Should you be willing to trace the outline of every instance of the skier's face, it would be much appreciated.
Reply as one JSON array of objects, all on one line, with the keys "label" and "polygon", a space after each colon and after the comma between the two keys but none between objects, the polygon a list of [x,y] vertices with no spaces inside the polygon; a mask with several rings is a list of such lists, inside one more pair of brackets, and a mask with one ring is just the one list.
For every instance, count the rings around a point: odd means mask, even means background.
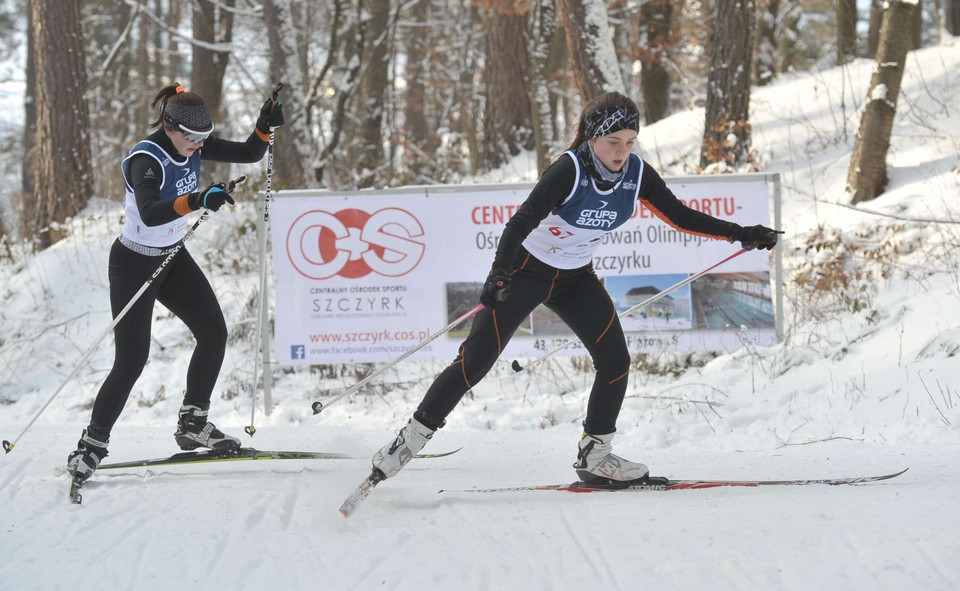
[{"label": "skier's face", "polygon": [[632,130],[622,130],[599,138],[589,140],[597,157],[606,168],[612,172],[620,171],[636,143],[637,132]]},{"label": "skier's face", "polygon": [[205,141],[192,142],[187,139],[181,131],[175,131],[167,129],[166,132],[178,153],[184,157],[188,157],[192,156],[194,152],[202,147]]}]

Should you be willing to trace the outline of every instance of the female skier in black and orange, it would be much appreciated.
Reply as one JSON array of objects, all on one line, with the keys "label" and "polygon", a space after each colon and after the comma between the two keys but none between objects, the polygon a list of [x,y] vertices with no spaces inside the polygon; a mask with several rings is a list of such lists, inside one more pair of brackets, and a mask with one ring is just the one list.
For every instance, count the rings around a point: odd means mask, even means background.
[{"label": "female skier in black and orange", "polygon": [[434,381],[413,416],[394,439],[372,457],[375,477],[391,478],[420,451],[466,392],[486,375],[521,322],[540,304],[546,305],[570,327],[592,356],[596,373],[574,467],[582,480],[590,482],[632,482],[647,477],[647,466],[613,455],[611,443],[627,386],[630,358],[615,306],[592,268],[592,257],[604,235],[625,223],[632,215],[637,199],[668,224],[686,232],[739,243],[746,249],[772,249],[777,243],[777,232],[761,225],[745,227],[688,208],[673,195],[657,172],[632,151],[639,131],[639,111],[632,100],[618,93],[607,93],[585,106],[579,122],[577,134],[570,147],[547,168],[523,205],[507,223],[480,298],[485,307],[474,318],[470,334],[461,346],[458,357]]},{"label": "female skier in black and orange", "polygon": [[[176,84],[161,88],[151,106],[159,115],[151,126],[160,128],[134,146],[121,163],[126,189],[124,226],[109,255],[110,304],[115,318],[184,237],[187,227],[186,215],[201,209],[216,211],[226,203],[234,204],[226,184],[214,183],[201,190],[199,183],[202,160],[236,163],[258,162],[266,153],[271,131],[284,123],[282,104],[269,99],[263,104],[254,130],[243,143],[209,136],[215,130],[205,98]],[[76,450],[69,454],[67,462],[69,473],[87,480],[106,455],[110,433],[146,363],[149,353],[154,302],[159,301],[186,324],[195,337],[196,347],[187,371],[186,389],[175,433],[176,443],[184,450],[206,447],[216,449],[239,448],[240,441],[219,431],[207,418],[211,395],[224,357],[227,331],[220,306],[209,283],[193,258],[183,247],[115,327],[115,363],[96,396],[89,425],[83,432]]]}]

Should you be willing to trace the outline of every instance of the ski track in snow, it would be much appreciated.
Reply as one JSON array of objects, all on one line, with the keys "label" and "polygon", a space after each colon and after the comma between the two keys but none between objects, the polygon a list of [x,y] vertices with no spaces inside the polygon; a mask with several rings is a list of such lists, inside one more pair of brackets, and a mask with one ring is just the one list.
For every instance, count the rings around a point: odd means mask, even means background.
[{"label": "ski track in snow", "polygon": [[[874,475],[910,466],[909,472],[892,481],[868,485],[781,487],[665,492],[571,494],[559,492],[438,494],[436,490],[571,481],[576,429],[558,431],[447,432],[430,445],[438,450],[464,445],[462,452],[447,458],[415,461],[397,477],[380,484],[352,518],[344,520],[336,509],[369,469],[367,460],[277,460],[99,472],[83,489],[83,505],[70,505],[66,473],[54,474],[49,465],[63,461],[61,449],[38,449],[42,435],[14,451],[22,456],[2,466],[4,561],[0,567],[5,589],[66,589],[75,586],[63,573],[80,571],[98,563],[105,571],[101,587],[131,589],[200,588],[225,584],[237,589],[329,587],[340,589],[406,589],[455,587],[461,591],[504,588],[573,589],[596,584],[606,589],[635,589],[637,580],[668,588],[797,589],[844,587],[883,589],[952,589],[960,585],[960,570],[956,562],[960,473],[952,461],[960,448],[892,448],[842,441],[770,452],[740,452],[733,463],[722,452],[656,452],[650,463],[654,472],[682,478],[809,478]],[[131,429],[150,457],[163,456],[173,444],[156,428]],[[284,447],[309,448],[313,429],[298,429],[284,435],[301,441]],[[522,456],[505,456],[503,449],[526,449]],[[117,450],[117,461],[131,459],[129,450]]]}]

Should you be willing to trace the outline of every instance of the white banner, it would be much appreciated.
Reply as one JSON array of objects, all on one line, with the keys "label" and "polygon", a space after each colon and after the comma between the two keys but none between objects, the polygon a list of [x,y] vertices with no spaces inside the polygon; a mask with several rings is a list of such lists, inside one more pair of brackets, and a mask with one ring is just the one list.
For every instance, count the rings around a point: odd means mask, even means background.
[{"label": "white banner", "polygon": [[[436,187],[341,194],[303,191],[277,192],[270,212],[275,274],[275,356],[278,364],[314,364],[391,361],[478,304],[479,290],[491,265],[502,227],[526,198],[532,184],[501,187]],[[678,290],[623,321],[631,352],[724,350],[741,346],[745,340],[765,346],[776,342],[769,276],[769,252],[756,250],[737,257],[710,274]],[[639,206],[630,221],[605,237],[593,264],[621,312],[739,250],[739,245],[678,232]],[[770,224],[768,212],[769,188],[762,176],[756,181],[725,181],[712,176],[710,182],[668,182],[674,193],[690,207],[743,225]],[[504,352],[507,357],[535,357],[573,337],[564,324],[542,305],[519,330]],[[411,359],[453,359],[470,326],[468,322],[418,351]],[[570,354],[583,354],[579,343],[566,350]]]}]

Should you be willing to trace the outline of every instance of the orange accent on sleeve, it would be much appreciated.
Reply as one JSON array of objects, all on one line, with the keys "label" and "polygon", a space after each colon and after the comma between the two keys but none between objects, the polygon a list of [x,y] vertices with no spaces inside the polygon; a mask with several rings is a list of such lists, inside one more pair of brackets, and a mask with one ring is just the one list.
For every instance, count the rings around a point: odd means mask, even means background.
[{"label": "orange accent on sleeve", "polygon": [[495,308],[492,312],[493,319],[495,332],[497,339],[498,357],[502,352],[502,345],[496,315]]},{"label": "orange accent on sleeve", "polygon": [[680,227],[673,223],[667,216],[657,209],[648,201],[640,197],[639,199],[642,203],[646,207],[659,218],[673,228],[677,230],[688,234],[710,238],[719,240],[730,241],[730,237],[726,236],[721,236],[691,231]]},{"label": "orange accent on sleeve", "polygon": [[184,216],[194,211],[189,205],[188,201],[189,195],[184,195],[177,198],[174,202],[174,209],[180,216]]},{"label": "orange accent on sleeve", "polygon": [[270,135],[271,134],[262,132],[259,128],[255,128],[255,131],[257,135],[260,139],[266,143],[269,143],[270,139]]}]

